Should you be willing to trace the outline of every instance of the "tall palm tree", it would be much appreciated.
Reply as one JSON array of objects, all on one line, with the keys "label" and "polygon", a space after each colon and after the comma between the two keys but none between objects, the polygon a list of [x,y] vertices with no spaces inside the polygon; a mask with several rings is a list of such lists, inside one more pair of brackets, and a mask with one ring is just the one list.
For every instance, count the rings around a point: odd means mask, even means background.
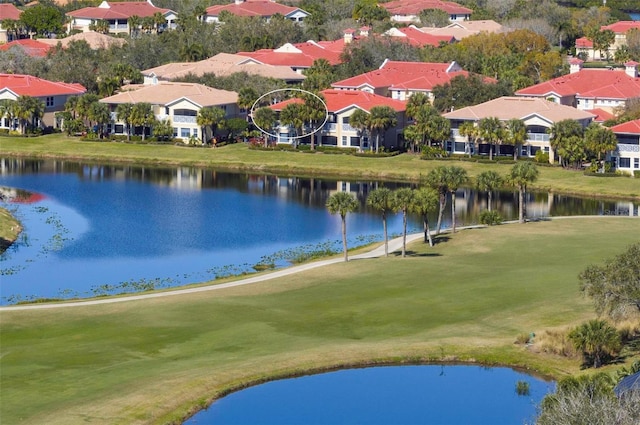
[{"label": "tall palm tree", "polygon": [[394,209],[397,211],[401,211],[403,215],[403,225],[402,248],[402,257],[406,257],[406,243],[407,223],[408,213],[414,201],[414,191],[410,188],[400,188],[393,192],[393,197]]},{"label": "tall palm tree", "polygon": [[397,125],[397,115],[395,110],[388,106],[375,106],[370,109],[369,129],[376,134],[376,139],[375,152],[379,153],[379,147],[380,133],[384,134],[388,129]]},{"label": "tall palm tree", "polygon": [[605,320],[595,319],[582,324],[570,332],[568,336],[578,350],[582,351],[585,361],[592,359],[594,368],[600,367],[605,356],[609,354],[614,353],[620,348],[621,343],[620,336],[616,329]]},{"label": "tall palm tree", "polygon": [[203,145],[207,143],[208,138],[208,134],[207,130],[211,128],[211,137],[213,137],[215,132],[215,128],[221,123],[224,118],[226,114],[224,110],[220,108],[216,107],[208,106],[209,107],[204,107],[199,110],[196,119],[197,124],[201,127],[202,139]]},{"label": "tall palm tree", "polygon": [[452,199],[452,204],[451,208],[452,212],[452,232],[455,233],[456,231],[456,211],[455,206],[456,202],[456,192],[459,187],[465,184],[468,180],[468,176],[466,170],[460,167],[456,166],[451,166],[446,168],[445,175],[446,182],[449,193],[450,192]]},{"label": "tall palm tree", "polygon": [[424,110],[427,106],[432,106],[429,99],[428,95],[422,92],[418,92],[411,95],[408,100],[406,106],[406,114],[407,116],[416,120],[418,116],[419,111]]},{"label": "tall palm tree", "polygon": [[427,175],[425,179],[426,184],[435,190],[439,196],[439,207],[436,231],[436,235],[440,235],[443,214],[446,206],[446,196],[448,192],[446,169],[444,166],[439,166],[430,171]]},{"label": "tall palm tree", "polygon": [[586,129],[584,137],[585,137],[586,148],[597,155],[598,164],[601,164],[601,172],[604,173],[604,161],[601,161],[602,155],[606,155],[607,152],[614,150],[617,146],[617,139],[614,133],[608,128],[596,123],[591,123]]},{"label": "tall palm tree", "polygon": [[141,19],[138,15],[134,15],[130,17],[129,17],[127,22],[129,31],[129,36],[133,38],[139,34],[139,30],[141,25]]},{"label": "tall palm tree", "polygon": [[565,119],[554,123],[552,127],[547,130],[550,135],[550,146],[554,155],[557,154],[560,158],[560,162],[563,166],[568,165],[571,160],[564,157],[571,156],[571,151],[575,150],[575,145],[578,139],[583,139],[584,129],[578,121],[571,119]]},{"label": "tall palm tree", "polygon": [[505,133],[506,139],[508,143],[514,145],[513,159],[517,161],[519,148],[527,139],[527,131],[525,123],[520,119],[511,119],[506,122],[505,129]]},{"label": "tall palm tree", "polygon": [[116,108],[116,116],[117,120],[123,122],[125,125],[127,136],[127,141],[130,141],[132,120],[133,104],[129,103],[124,103],[122,104],[118,104]]},{"label": "tall palm tree", "polygon": [[294,129],[296,133],[296,138],[292,139],[292,144],[295,148],[297,145],[298,137],[302,135],[303,131],[304,123],[304,113],[302,104],[298,103],[289,103],[284,107],[280,113],[280,123],[288,126]]},{"label": "tall palm tree", "polygon": [[479,173],[476,179],[476,188],[481,191],[486,191],[488,195],[488,199],[487,206],[489,211],[493,210],[492,209],[492,198],[493,192],[501,187],[503,183],[503,178],[495,171],[490,170]]},{"label": "tall palm tree", "polygon": [[8,127],[13,130],[12,124],[16,115],[14,113],[16,105],[16,101],[9,99],[2,99],[0,102],[0,120],[6,118],[8,122]]},{"label": "tall palm tree", "polygon": [[97,102],[91,105],[89,113],[89,119],[97,123],[98,129],[98,133],[101,138],[104,133],[104,128],[105,124],[109,123],[110,119],[110,113],[108,105],[100,102]]},{"label": "tall palm tree", "polygon": [[394,205],[393,193],[390,189],[382,187],[371,191],[367,197],[366,204],[381,212],[383,224],[383,232],[385,251],[385,256],[388,257],[388,243],[387,220],[387,212],[393,211]]},{"label": "tall palm tree", "polygon": [[85,121],[89,121],[89,127],[92,121],[89,118],[91,108],[93,104],[99,102],[99,97],[95,94],[88,93],[78,97],[76,105],[76,110],[79,118]]},{"label": "tall palm tree", "polygon": [[27,126],[32,117],[34,105],[30,96],[22,95],[16,99],[13,111],[15,119],[18,119],[20,130],[23,135],[27,133],[26,132]]},{"label": "tall palm tree", "polygon": [[[302,108],[304,120],[308,122],[309,126],[312,131],[327,117],[328,112],[323,102],[325,102],[323,94],[317,93],[310,95],[305,93],[302,96],[303,101]],[[313,152],[315,148],[315,136],[316,132],[314,131],[310,136],[310,148]]]},{"label": "tall palm tree", "polygon": [[343,245],[344,261],[348,262],[347,232],[346,225],[346,217],[349,212],[354,212],[358,209],[359,205],[355,197],[348,193],[344,192],[339,192],[330,196],[326,204],[328,211],[332,214],[339,214],[341,218],[342,228],[342,237]]},{"label": "tall palm tree", "polygon": [[271,108],[267,107],[262,107],[255,111],[252,117],[253,122],[263,131],[264,141],[264,147],[268,146],[269,131],[271,131],[277,122],[276,114]]},{"label": "tall palm tree", "polygon": [[349,118],[349,125],[354,128],[358,130],[360,143],[359,147],[359,151],[362,152],[363,148],[363,140],[365,133],[369,127],[369,122],[370,114],[364,110],[359,108],[356,108]]},{"label": "tall palm tree", "polygon": [[507,177],[508,182],[518,188],[519,192],[519,223],[525,223],[525,196],[527,185],[537,180],[539,173],[537,166],[533,163],[529,162],[519,162],[512,167]]},{"label": "tall palm tree", "polygon": [[146,128],[151,126],[155,121],[155,116],[153,110],[153,106],[149,103],[141,102],[134,104],[131,113],[131,117],[130,117],[132,125],[138,127],[142,127],[142,139],[144,142],[146,133]]},{"label": "tall palm tree", "polygon": [[480,135],[484,142],[489,144],[489,159],[493,160],[493,144],[499,144],[503,138],[503,126],[501,121],[496,117],[487,117],[481,119],[478,124],[479,130]]},{"label": "tall palm tree", "polygon": [[462,136],[467,138],[468,148],[468,156],[471,157],[472,153],[471,145],[472,143],[475,151],[475,145],[479,137],[479,128],[471,121],[466,121],[459,125],[458,130]]},{"label": "tall palm tree", "polygon": [[247,120],[249,117],[248,112],[259,97],[258,93],[251,87],[242,87],[238,92],[238,101],[237,101],[239,108],[243,109],[243,110],[247,111]]},{"label": "tall palm tree", "polygon": [[428,240],[429,245],[433,247],[433,242],[429,228],[428,213],[436,209],[438,205],[439,201],[438,193],[433,189],[429,187],[423,187],[416,190],[412,203],[409,210],[420,215],[423,221],[424,240],[425,244]]}]

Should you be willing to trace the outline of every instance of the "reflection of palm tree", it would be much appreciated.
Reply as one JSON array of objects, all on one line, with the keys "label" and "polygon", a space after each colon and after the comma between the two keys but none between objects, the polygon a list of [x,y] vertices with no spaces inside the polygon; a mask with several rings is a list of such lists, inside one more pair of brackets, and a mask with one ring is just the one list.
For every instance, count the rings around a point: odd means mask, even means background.
[{"label": "reflection of palm tree", "polygon": [[387,212],[392,211],[394,206],[392,193],[390,189],[384,187],[371,191],[367,197],[367,205],[381,212],[383,224],[383,232],[385,251],[385,256],[388,256],[388,244],[387,221]]},{"label": "reflection of palm tree", "polygon": [[344,262],[348,261],[347,235],[346,224],[346,217],[349,212],[353,212],[357,210],[359,205],[356,199],[351,194],[344,192],[339,192],[331,195],[327,201],[326,206],[331,214],[340,213],[342,225],[342,236],[343,244]]},{"label": "reflection of palm tree", "polygon": [[528,184],[537,180],[539,171],[536,165],[530,162],[519,162],[513,166],[507,178],[510,183],[518,188],[519,192],[519,223],[525,223],[525,193]]},{"label": "reflection of palm tree", "polygon": [[456,211],[455,206],[456,196],[456,192],[459,187],[463,185],[467,182],[468,178],[466,170],[460,167],[455,166],[451,166],[446,168],[445,176],[446,180],[446,184],[451,195],[452,199],[452,232],[455,233],[456,231]]},{"label": "reflection of palm tree", "polygon": [[497,172],[493,171],[484,171],[479,174],[476,178],[476,185],[477,189],[482,191],[486,191],[488,195],[488,203],[487,207],[490,212],[492,209],[492,198],[493,192],[501,187],[503,183],[503,179]]}]

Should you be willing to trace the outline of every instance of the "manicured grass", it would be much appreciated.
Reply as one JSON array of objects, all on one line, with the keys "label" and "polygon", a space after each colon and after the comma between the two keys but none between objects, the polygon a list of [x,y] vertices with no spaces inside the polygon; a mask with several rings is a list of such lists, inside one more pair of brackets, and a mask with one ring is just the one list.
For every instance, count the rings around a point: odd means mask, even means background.
[{"label": "manicured grass", "polygon": [[594,316],[591,303],[579,295],[577,274],[586,267],[622,251],[639,238],[640,222],[637,218],[595,218],[559,220],[468,230],[442,237],[433,249],[419,242],[410,246],[410,256],[350,261],[259,284],[218,291],[104,305],[49,310],[1,311],[0,413],[3,423],[65,424],[82,423],[130,424],[135,423],[165,423],[182,418],[188,411],[233,388],[274,377],[339,366],[383,362],[462,360],[525,366],[555,377],[578,372],[580,361],[533,353],[514,342],[519,334],[571,326]]},{"label": "manicured grass", "polygon": [[22,229],[21,225],[9,211],[3,208],[0,208],[0,254],[3,252],[15,241]]},{"label": "manicured grass", "polygon": [[[505,175],[512,166],[508,164],[482,164],[459,161],[423,161],[418,156],[406,154],[385,158],[366,158],[347,155],[309,154],[298,152],[278,152],[251,150],[244,144],[229,145],[217,149],[180,147],[172,145],[148,145],[111,142],[83,142],[60,134],[27,139],[6,137],[0,138],[0,154],[13,156],[50,157],[91,160],[106,162],[133,162],[143,164],[192,165],[231,170],[241,170],[307,176],[316,175],[341,177],[417,181],[437,166],[454,164],[466,169],[471,177],[487,170],[493,170]],[[592,196],[603,196],[640,199],[640,179],[626,178],[602,178],[585,176],[579,171],[564,170],[557,167],[540,167],[540,178],[531,188]]]}]

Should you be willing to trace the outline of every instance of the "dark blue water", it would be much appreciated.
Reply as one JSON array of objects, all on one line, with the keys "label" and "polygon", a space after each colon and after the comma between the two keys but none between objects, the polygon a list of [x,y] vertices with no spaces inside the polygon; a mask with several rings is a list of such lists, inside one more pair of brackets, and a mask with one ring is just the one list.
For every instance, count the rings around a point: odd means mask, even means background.
[{"label": "dark blue water", "polygon": [[[327,250],[341,251],[340,217],[330,215],[325,207],[327,198],[337,191],[350,191],[361,201],[361,210],[348,216],[347,224],[351,247],[383,239],[380,214],[365,207],[366,195],[381,183],[364,181],[343,181],[222,173],[212,170],[188,168],[147,168],[124,166],[93,165],[61,161],[0,160],[0,186],[4,199],[0,204],[14,213],[25,227],[20,239],[0,257],[0,305],[38,298],[62,298],[85,297],[171,287],[254,271],[253,266],[266,262],[285,267],[297,254]],[[638,203],[600,201],[543,194],[529,194],[527,211],[530,217],[578,214],[638,214]],[[458,191],[456,204],[458,225],[477,223],[478,212],[486,208],[487,195],[465,189]],[[517,218],[517,193],[501,192],[494,197],[494,206],[506,220]],[[389,234],[401,233],[401,215],[390,214]],[[419,218],[411,216],[409,232],[422,228]],[[449,226],[450,215],[448,206],[443,227]],[[430,219],[433,227],[436,221],[435,212]],[[399,185],[385,183],[392,189]]]},{"label": "dark blue water", "polygon": [[[499,425],[504,424],[514,425],[534,422],[536,407],[547,393],[554,391],[554,384],[508,368],[472,366],[429,365],[425,366],[396,366],[345,370],[270,382],[233,393],[219,400],[187,421],[186,425],[205,424],[228,425],[232,424],[275,425],[297,424],[314,425],[365,424],[369,425],[412,424],[464,425],[475,424]],[[515,388],[519,380],[529,383],[529,395],[518,395]]]}]

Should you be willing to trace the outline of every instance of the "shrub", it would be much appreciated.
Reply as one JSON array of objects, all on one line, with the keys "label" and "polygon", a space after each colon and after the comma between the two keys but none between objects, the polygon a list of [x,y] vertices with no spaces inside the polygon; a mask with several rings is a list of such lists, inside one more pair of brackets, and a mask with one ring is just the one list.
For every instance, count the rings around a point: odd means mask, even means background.
[{"label": "shrub", "polygon": [[491,226],[494,225],[501,224],[503,220],[499,212],[495,211],[483,210],[479,216],[480,223]]},{"label": "shrub", "polygon": [[426,159],[443,158],[448,156],[448,154],[444,149],[437,147],[427,146],[423,146],[421,152],[421,159]]},{"label": "shrub", "polygon": [[541,150],[538,150],[535,155],[535,162],[540,163],[549,163],[549,154]]}]

